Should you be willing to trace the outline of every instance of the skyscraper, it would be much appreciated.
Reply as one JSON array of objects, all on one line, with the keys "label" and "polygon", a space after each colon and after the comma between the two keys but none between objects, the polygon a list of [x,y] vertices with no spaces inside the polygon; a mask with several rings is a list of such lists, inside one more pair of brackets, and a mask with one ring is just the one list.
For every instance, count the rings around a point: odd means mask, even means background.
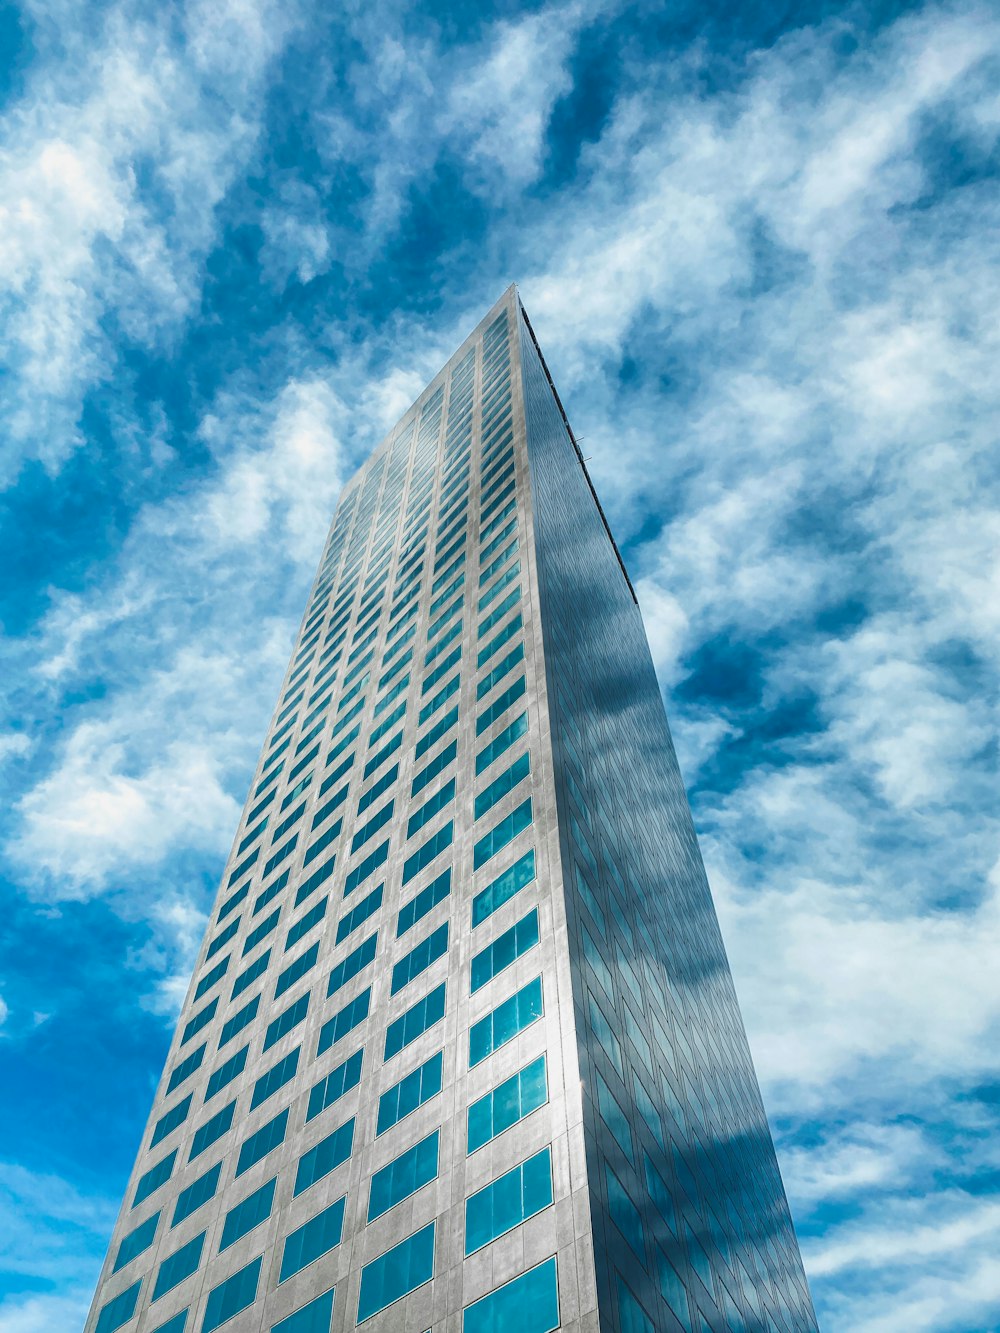
[{"label": "skyscraper", "polygon": [[106,1259],[86,1333],[339,1332],[362,1325],[373,1333],[677,1333],[808,1332],[817,1328],[721,939],[633,590],[516,291],[511,287],[343,491]]}]

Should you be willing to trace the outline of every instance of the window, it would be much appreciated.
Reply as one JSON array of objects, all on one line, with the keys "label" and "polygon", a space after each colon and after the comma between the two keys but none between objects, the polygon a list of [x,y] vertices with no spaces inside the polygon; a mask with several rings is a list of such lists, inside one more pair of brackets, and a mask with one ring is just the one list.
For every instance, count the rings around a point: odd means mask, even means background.
[{"label": "window", "polygon": [[341,943],[351,933],[371,917],[382,906],[384,885],[380,885],[364,898],[339,921],[336,934],[336,944]]},{"label": "window", "polygon": [[395,995],[448,951],[449,923],[445,922],[396,963],[393,968],[390,994]]},{"label": "window", "polygon": [[346,1195],[327,1207],[296,1230],[289,1234],[284,1243],[279,1276],[279,1284],[339,1244],[342,1237]]},{"label": "window", "polygon": [[454,800],[456,787],[455,779],[451,779],[421,807],[411,815],[408,821],[406,833],[407,840],[428,823],[443,809]]},{"label": "window", "polygon": [[307,1017],[310,995],[306,992],[274,1019],[267,1027],[263,1047],[263,1051],[267,1050]]},{"label": "window", "polygon": [[519,612],[502,630],[479,651],[476,665],[480,668],[507,642],[523,628],[523,617]]},{"label": "window", "polygon": [[224,1024],[221,1031],[219,1043],[220,1048],[235,1036],[255,1018],[259,1008],[260,995],[258,995],[229,1019]]},{"label": "window", "polygon": [[254,982],[266,970],[270,960],[270,949],[259,957],[242,973],[234,981],[230,999],[234,999]]},{"label": "window", "polygon": [[228,1132],[232,1125],[236,1106],[235,1099],[204,1123],[194,1134],[188,1160],[193,1160],[215,1142]]},{"label": "window", "polygon": [[234,1178],[244,1173],[284,1141],[289,1111],[286,1107],[281,1113],[245,1140],[240,1149]]},{"label": "window", "polygon": [[290,927],[284,947],[286,951],[297,943],[325,917],[329,898],[324,897]]},{"label": "window", "polygon": [[363,1049],[359,1049],[310,1090],[306,1118],[307,1122],[336,1102],[341,1097],[359,1083],[361,1075],[363,1059]]},{"label": "window", "polygon": [[506,846],[532,823],[532,802],[530,797],[503,819],[488,833],[474,845],[474,869],[478,869]]},{"label": "window", "polygon": [[156,1301],[198,1269],[206,1233],[204,1232],[175,1251],[161,1262],[151,1297],[151,1301]]},{"label": "window", "polygon": [[219,1245],[220,1252],[247,1234],[269,1217],[272,1209],[277,1177],[274,1177],[227,1212]]},{"label": "window", "polygon": [[479,623],[477,631],[477,638],[481,638],[495,627],[520,600],[520,586],[518,585]]},{"label": "window", "polygon": [[417,742],[414,753],[415,760],[419,761],[447,732],[458,721],[458,708],[454,707],[429,729]]},{"label": "window", "polygon": [[666,1304],[685,1328],[690,1326],[690,1315],[686,1290],[679,1275],[674,1267],[661,1251],[657,1247],[656,1258],[660,1290]]},{"label": "window", "polygon": [[439,1131],[435,1130],[432,1134],[410,1148],[371,1177],[367,1220],[369,1224],[438,1176]]},{"label": "window", "polygon": [[175,1066],[170,1076],[166,1091],[169,1094],[196,1071],[202,1063],[207,1046],[203,1044]]},{"label": "window", "polygon": [[533,909],[479,953],[473,956],[471,963],[471,993],[474,993],[515,960],[537,944],[539,939],[538,910]]},{"label": "window", "polygon": [[176,1226],[214,1196],[217,1189],[222,1167],[221,1161],[213,1166],[178,1195],[170,1227]]},{"label": "window", "polygon": [[200,1333],[210,1333],[238,1313],[252,1305],[255,1301],[263,1255],[210,1291]]},{"label": "window", "polygon": [[617,1278],[619,1316],[622,1333],[655,1333],[655,1326],[642,1306],[619,1274]]},{"label": "window", "polygon": [[185,1309],[162,1324],[157,1326],[152,1333],[184,1333],[187,1316],[189,1310]]},{"label": "window", "polygon": [[472,909],[472,924],[474,928],[479,925],[524,887],[535,879],[535,854],[533,849],[526,853],[507,870],[473,898]]},{"label": "window", "polygon": [[373,961],[376,955],[378,932],[375,932],[337,964],[331,972],[327,988],[327,998],[329,998],[358,974]]},{"label": "window", "polygon": [[601,1074],[596,1073],[599,1113],[621,1149],[631,1163],[634,1159],[632,1136],[627,1116]]},{"label": "window", "polygon": [[556,1258],[553,1256],[487,1295],[464,1310],[462,1333],[497,1333],[501,1330],[517,1329],[519,1333],[552,1333],[560,1323]]},{"label": "window", "polygon": [[415,798],[434,778],[455,760],[457,753],[457,742],[453,741],[440,752],[426,767],[416,774],[412,781],[411,788],[411,798]]},{"label": "window", "polygon": [[477,820],[483,816],[506,796],[522,781],[530,774],[530,756],[526,751],[512,765],[489,784],[475,799],[474,813]]},{"label": "window", "polygon": [[141,1279],[102,1307],[95,1329],[95,1333],[112,1333],[131,1319],[137,1306],[141,1283]]},{"label": "window", "polygon": [[357,1320],[359,1324],[433,1278],[435,1226],[433,1222],[363,1267],[361,1275]]},{"label": "window", "polygon": [[468,1256],[551,1205],[553,1198],[550,1149],[546,1148],[465,1200],[465,1252]]},{"label": "window", "polygon": [[524,646],[522,642],[513,649],[485,676],[477,684],[477,701],[483,698],[516,666],[524,660]]},{"label": "window", "polygon": [[398,777],[399,765],[395,763],[380,779],[361,795],[358,802],[358,813],[359,817],[366,810],[382,795],[391,787]]},{"label": "window", "polygon": [[645,1249],[643,1227],[638,1209],[618,1177],[606,1161],[605,1169],[609,1208],[612,1219],[641,1263],[645,1264]]},{"label": "window", "polygon": [[338,819],[326,830],[311,842],[306,851],[303,861],[303,866],[310,865],[321,853],[325,851],[340,834],[343,824],[343,819]]},{"label": "window", "polygon": [[400,909],[397,919],[396,935],[398,939],[450,894],[451,882],[451,871],[449,867],[411,900]]},{"label": "window", "polygon": [[317,941],[298,958],[279,974],[276,985],[274,998],[276,999],[299,980],[314,966],[318,956],[319,942]]},{"label": "window", "polygon": [[538,976],[471,1027],[469,1034],[469,1065],[471,1069],[543,1015],[542,978]]},{"label": "window", "polygon": [[392,816],[394,809],[394,799],[390,801],[356,832],[352,840],[351,849],[352,855],[358,850],[388,823]]},{"label": "window", "polygon": [[619,1041],[601,1006],[592,993],[588,990],[588,1007],[591,1029],[601,1047],[617,1071],[620,1077],[624,1079],[624,1069]]},{"label": "window", "polygon": [[155,1237],[160,1215],[158,1211],[126,1235],[120,1243],[112,1272],[115,1273],[151,1246]]},{"label": "window", "polygon": [[353,1147],[355,1120],[353,1117],[301,1156],[298,1163],[293,1194],[298,1195],[331,1172],[350,1157]]},{"label": "window", "polygon": [[344,893],[345,899],[366,880],[388,859],[389,841],[386,840],[349,872],[346,878]]},{"label": "window", "polygon": [[404,862],[402,880],[404,886],[408,882],[452,843],[454,831],[453,821],[449,821]]},{"label": "window", "polygon": [[243,943],[242,955],[246,956],[269,934],[276,928],[280,915],[280,908],[278,908],[256,926],[248,935]]},{"label": "window", "polygon": [[219,1000],[216,996],[211,1002],[195,1015],[185,1026],[181,1041],[181,1045],[185,1044],[212,1020],[218,1007]]},{"label": "window", "polygon": [[192,1094],[189,1094],[162,1116],[156,1124],[151,1138],[150,1147],[154,1147],[171,1133],[186,1120],[192,1100]]},{"label": "window", "polygon": [[330,1333],[335,1292],[335,1288],[331,1288],[271,1328],[271,1333]]},{"label": "window", "polygon": [[547,1102],[547,1089],[546,1057],[542,1055],[470,1106],[467,1115],[467,1152],[470,1154]]},{"label": "window", "polygon": [[442,1090],[443,1053],[439,1052],[420,1067],[412,1071],[380,1097],[378,1109],[376,1136],[380,1135]]},{"label": "window", "polygon": [[500,693],[495,700],[478,715],[476,723],[476,736],[480,735],[493,725],[514,702],[524,695],[526,687],[525,678],[523,675],[505,690]]},{"label": "window", "polygon": [[134,1208],[163,1184],[170,1178],[176,1156],[176,1149],[162,1159],[141,1176],[137,1184],[132,1206]]},{"label": "window", "polygon": [[384,1061],[387,1061],[444,1017],[446,985],[443,983],[418,1001],[402,1015],[388,1026],[385,1038]]},{"label": "window", "polygon": [[366,763],[363,774],[363,780],[367,780],[402,744],[402,732],[399,732],[379,751]]},{"label": "window", "polygon": [[257,1079],[254,1085],[250,1106],[251,1111],[255,1109],[293,1078],[297,1071],[300,1049],[298,1046]]},{"label": "window", "polygon": [[644,1170],[648,1194],[653,1205],[668,1228],[677,1234],[677,1223],[672,1196],[661,1174],[648,1154],[644,1153]]},{"label": "window", "polygon": [[[252,915],[254,916],[275,899],[287,885],[290,874],[290,867],[273,880],[264,891],[259,894],[254,903]],[[264,935],[259,935],[254,940],[254,944],[250,945],[245,941],[241,952],[244,957]],[[269,917],[267,929],[273,929],[274,920]],[[248,939],[253,937],[252,931]]]},{"label": "window", "polygon": [[241,1074],[246,1066],[249,1049],[247,1045],[220,1065],[210,1076],[206,1087],[205,1102],[209,1100],[230,1082]]},{"label": "window", "polygon": [[476,776],[480,775],[502,754],[527,732],[527,713],[521,713],[491,742],[478,753],[476,760]]},{"label": "window", "polygon": [[314,891],[319,887],[332,875],[336,860],[336,856],[332,856],[326,862],[303,881],[296,892],[294,903],[295,909]]},{"label": "window", "polygon": [[370,1010],[371,986],[349,1002],[321,1027],[319,1034],[316,1055],[320,1056],[367,1019]]},{"label": "window", "polygon": [[418,723],[421,726],[429,720],[460,687],[460,677],[457,673],[420,711]]}]

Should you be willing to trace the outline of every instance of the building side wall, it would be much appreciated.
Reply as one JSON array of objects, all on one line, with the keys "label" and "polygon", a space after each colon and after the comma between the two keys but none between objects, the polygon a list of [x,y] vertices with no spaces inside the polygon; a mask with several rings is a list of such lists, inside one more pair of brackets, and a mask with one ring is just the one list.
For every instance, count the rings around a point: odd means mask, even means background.
[{"label": "building side wall", "polygon": [[[427,1225],[435,1224],[433,1276],[363,1325],[374,1333],[460,1332],[466,1307],[555,1255],[562,1327],[574,1333],[597,1333],[597,1297],[570,963],[547,708],[514,296],[512,290],[495,307],[346,488],[340,500],[161,1079],[87,1325],[151,1333],[186,1314],[183,1333],[198,1333],[223,1283],[261,1260],[252,1301],[224,1327],[262,1333],[335,1287],[331,1330],[354,1329],[363,1268]],[[466,1200],[512,1168],[547,1148],[551,1151],[553,1204],[466,1256]],[[469,1106],[544,1054],[548,1091],[545,1103],[471,1154],[466,1139]],[[372,1175],[436,1130],[440,1133],[439,1168],[433,1179],[369,1225],[367,1208]],[[470,1069],[470,1030],[495,1008],[540,976],[545,1013]],[[342,1237],[325,1254],[281,1281],[287,1237],[343,1197]],[[381,1095],[441,1052],[441,1089],[384,1134],[376,1131]],[[536,911],[539,941],[472,993],[472,959]],[[388,1025],[443,984],[445,1015],[395,1054],[383,1055]],[[294,1192],[299,1165],[310,1150],[353,1121],[352,1151],[311,1187]],[[536,874],[511,899],[477,922],[472,915],[475,897],[533,850]],[[248,1233],[223,1248],[228,1214],[274,1180],[273,1206]],[[448,947],[406,985],[394,991],[397,965],[446,926]],[[476,799],[524,753],[531,773],[477,818]],[[204,1236],[194,1269],[154,1301],[154,1289],[179,1249]],[[532,820],[485,860],[477,847],[530,797]],[[237,1165],[253,1135],[287,1115],[280,1142],[240,1175]],[[399,915],[447,871],[451,890],[403,932]],[[312,1114],[323,1081],[357,1059],[361,1073],[327,1108]],[[218,1167],[217,1188],[199,1208],[173,1224],[179,1197]],[[158,1214],[152,1243],[114,1272],[121,1241]],[[526,723],[518,741],[483,767],[477,757],[523,713]],[[328,995],[345,961],[369,938],[375,955]],[[256,1106],[260,1079],[288,1058],[295,1072]],[[271,1024],[298,1003],[306,1013],[264,1048]],[[171,1165],[163,1180],[136,1204],[139,1182],[162,1162]],[[198,1152],[207,1124],[230,1106],[231,1122]],[[245,1064],[213,1093],[226,1062],[246,1047]],[[454,757],[415,792],[413,782],[455,745]],[[345,935],[352,910],[381,892],[370,914]],[[135,1309],[118,1323],[115,1302],[137,1288]],[[442,806],[411,832],[410,819],[440,796]],[[482,721],[521,677],[524,691]],[[498,664],[523,645],[523,656],[493,680]],[[386,810],[385,822],[355,848],[364,828]],[[256,1012],[231,1036],[234,1017],[256,1003]],[[176,1112],[180,1118],[153,1144],[155,1129]],[[341,1034],[327,1025],[355,1004]],[[201,1061],[187,1073],[185,1062],[204,1046]],[[413,858],[427,846],[427,863],[415,871]]]},{"label": "building side wall", "polygon": [[547,690],[584,1103],[586,1143],[602,1333],[694,1333],[773,1329],[812,1333],[816,1324],[727,961],[639,611],[524,317],[519,322]]}]

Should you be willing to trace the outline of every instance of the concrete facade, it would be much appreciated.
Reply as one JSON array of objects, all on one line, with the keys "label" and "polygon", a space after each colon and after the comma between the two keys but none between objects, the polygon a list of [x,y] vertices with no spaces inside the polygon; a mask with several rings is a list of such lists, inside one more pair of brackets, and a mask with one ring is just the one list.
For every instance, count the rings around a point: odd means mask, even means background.
[{"label": "concrete facade", "polygon": [[[114,1234],[85,1333],[189,1333],[218,1326],[252,1333],[349,1330],[396,1281],[413,1289],[360,1321],[374,1333],[501,1333],[517,1310],[518,1333],[814,1329],[816,1324],[635,599],[514,288],[510,288],[343,491]],[[548,1148],[552,1202],[468,1254],[466,1200]],[[437,1174],[368,1223],[370,1179],[438,1131]],[[485,1123],[476,1103],[545,1057],[545,1098],[497,1099],[494,1138],[470,1152],[466,1125]],[[422,1067],[427,1099],[380,1133],[385,1093]],[[237,1175],[249,1139],[283,1116],[281,1139]],[[177,1200],[219,1166],[213,1195],[174,1223]],[[415,1241],[404,1265],[374,1262],[434,1224],[432,1261]],[[305,1186],[311,1151],[326,1141],[332,1168]],[[555,1257],[558,1315],[540,1295]],[[405,1045],[388,1053],[386,1033],[406,1013]],[[237,1240],[239,1206],[255,1196],[259,1207]],[[162,1162],[164,1179],[135,1203],[142,1182]],[[471,1063],[469,1034],[492,1049]],[[494,944],[496,974],[476,986]],[[489,1296],[529,1272],[528,1285]]]}]

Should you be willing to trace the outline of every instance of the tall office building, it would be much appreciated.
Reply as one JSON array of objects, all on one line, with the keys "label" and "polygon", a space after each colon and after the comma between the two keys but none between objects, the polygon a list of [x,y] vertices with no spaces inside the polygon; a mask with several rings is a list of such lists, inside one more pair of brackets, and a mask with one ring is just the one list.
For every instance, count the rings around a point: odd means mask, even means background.
[{"label": "tall office building", "polygon": [[362,1327],[374,1333],[721,1333],[816,1330],[816,1321],[635,596],[516,291],[511,287],[343,491],[87,1322],[87,1332],[196,1333],[330,1333]]}]

